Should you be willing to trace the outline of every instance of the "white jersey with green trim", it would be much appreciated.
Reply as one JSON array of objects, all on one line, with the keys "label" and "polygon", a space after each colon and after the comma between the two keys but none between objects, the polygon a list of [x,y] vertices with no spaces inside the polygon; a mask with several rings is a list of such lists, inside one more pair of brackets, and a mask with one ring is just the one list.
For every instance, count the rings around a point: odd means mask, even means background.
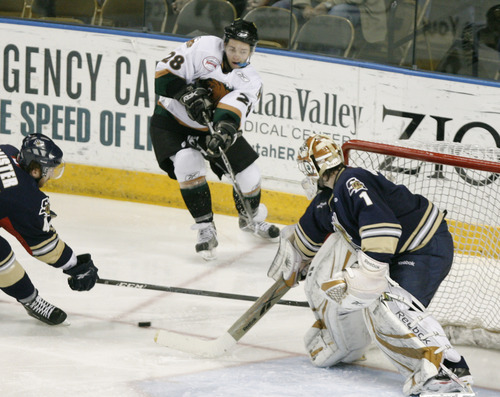
[{"label": "white jersey with green trim", "polygon": [[[184,79],[189,84],[199,81],[211,92],[211,97],[214,103],[214,108],[229,110],[237,114],[240,118],[240,128],[244,123],[247,116],[256,105],[260,99],[262,87],[262,80],[251,64],[242,68],[234,69],[228,73],[222,72],[222,66],[224,50],[224,43],[222,39],[215,36],[199,36],[183,44],[156,65],[156,73],[172,73]],[[190,119],[183,105],[178,101],[174,99],[160,96],[159,101],[161,105],[177,118],[181,122],[194,129],[206,129],[206,127]]]}]

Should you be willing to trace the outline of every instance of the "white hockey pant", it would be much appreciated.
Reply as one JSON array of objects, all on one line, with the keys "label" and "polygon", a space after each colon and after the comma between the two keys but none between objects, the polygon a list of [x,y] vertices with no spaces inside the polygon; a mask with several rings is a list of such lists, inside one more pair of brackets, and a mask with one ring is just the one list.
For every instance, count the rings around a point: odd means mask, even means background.
[{"label": "white hockey pant", "polygon": [[[170,157],[173,163],[176,177],[179,182],[187,182],[207,175],[207,170],[206,161],[202,155],[201,152],[193,148],[186,148],[179,151],[173,156]],[[240,187],[243,194],[250,194],[260,190],[261,178],[260,171],[255,161],[246,168],[237,174],[235,176],[237,182]]]},{"label": "white hockey pant", "polygon": [[440,365],[444,358],[454,361],[460,361],[460,354],[453,349],[441,326],[421,305],[409,292],[396,285],[391,285],[386,293],[379,299],[363,311],[367,327],[377,345],[406,379],[403,388],[405,395],[417,394],[422,391],[422,386],[428,379],[437,375]]},{"label": "white hockey pant", "polygon": [[316,322],[306,334],[304,338],[304,343],[312,364],[318,367],[329,367],[341,362],[352,362],[360,359],[371,342],[370,336],[364,322],[362,310],[347,312],[342,309],[334,302],[326,298],[321,288],[321,284],[343,269],[350,266],[355,262],[357,257],[354,251],[344,240],[339,233],[335,233],[327,239],[314,258],[309,268],[305,284],[305,292],[310,305],[316,318]]},{"label": "white hockey pant", "polygon": [[205,177],[207,173],[206,163],[201,153],[197,150],[193,148],[186,148],[179,151],[173,156],[170,157],[174,165],[175,174],[177,179],[180,183],[190,181],[201,177]]}]

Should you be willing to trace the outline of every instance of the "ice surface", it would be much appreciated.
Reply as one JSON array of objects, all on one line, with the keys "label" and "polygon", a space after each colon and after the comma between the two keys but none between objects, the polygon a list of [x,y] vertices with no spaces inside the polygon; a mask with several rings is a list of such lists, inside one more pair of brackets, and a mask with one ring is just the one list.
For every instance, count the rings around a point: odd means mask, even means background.
[{"label": "ice surface", "polygon": [[[137,396],[227,397],[336,396],[348,397],[375,396],[401,396],[402,379],[375,347],[367,353],[367,360],[357,365],[345,365],[329,369],[318,369],[309,364],[302,343],[303,336],[315,319],[307,308],[277,305],[248,332],[228,355],[215,359],[204,359],[156,345],[153,340],[156,329],[164,329],[211,339],[220,336],[253,303],[227,299],[99,285],[89,292],[74,292],[68,288],[65,274],[30,257],[14,239],[2,231],[11,243],[18,258],[43,297],[68,313],[69,326],[49,327],[29,317],[22,306],[4,294],[0,294],[0,393],[0,397]],[[265,274],[277,247],[238,230],[236,217],[215,216],[220,242],[217,261],[205,262],[193,251],[197,232],[190,230],[192,219],[186,210],[70,195],[50,194],[52,209],[59,215],[53,222],[61,237],[78,253],[90,252],[102,278],[259,296],[273,283]],[[467,359],[478,385],[477,395],[481,397],[500,397],[500,352],[458,347]],[[301,285],[283,298],[304,301],[305,297]],[[138,322],[151,321],[151,328],[138,328]]]}]

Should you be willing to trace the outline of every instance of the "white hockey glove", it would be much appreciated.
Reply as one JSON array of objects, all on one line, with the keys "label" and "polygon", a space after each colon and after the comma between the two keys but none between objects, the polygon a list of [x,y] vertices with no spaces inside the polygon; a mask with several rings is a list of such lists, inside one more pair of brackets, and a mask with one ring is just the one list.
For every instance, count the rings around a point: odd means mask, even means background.
[{"label": "white hockey glove", "polygon": [[275,280],[283,278],[288,286],[293,287],[297,286],[302,272],[307,267],[307,262],[304,261],[299,251],[293,244],[294,238],[294,233],[295,225],[289,225],[282,229],[280,233],[279,246],[277,253],[268,271],[267,275]]},{"label": "white hockey glove", "polygon": [[389,265],[385,263],[374,260],[362,251],[358,251],[358,262],[351,267],[341,272],[335,274],[333,278],[321,284],[321,288],[329,298],[337,303],[343,308],[347,310],[358,310],[368,306],[378,298],[388,287],[388,282],[387,278]]}]

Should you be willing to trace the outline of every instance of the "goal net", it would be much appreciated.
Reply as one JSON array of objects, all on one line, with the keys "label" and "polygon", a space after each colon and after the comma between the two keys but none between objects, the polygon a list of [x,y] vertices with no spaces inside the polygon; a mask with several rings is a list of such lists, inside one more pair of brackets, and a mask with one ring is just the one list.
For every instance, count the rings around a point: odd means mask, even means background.
[{"label": "goal net", "polygon": [[388,143],[351,140],[342,145],[347,164],[380,172],[394,183],[406,185],[413,193],[424,195],[441,209],[447,211],[446,219],[454,240],[454,261],[451,271],[438,290],[429,307],[430,311],[445,329],[451,341],[456,344],[477,345],[482,347],[500,349],[500,249],[499,245],[500,223],[500,149],[455,143],[433,142],[419,142],[407,140]]}]

